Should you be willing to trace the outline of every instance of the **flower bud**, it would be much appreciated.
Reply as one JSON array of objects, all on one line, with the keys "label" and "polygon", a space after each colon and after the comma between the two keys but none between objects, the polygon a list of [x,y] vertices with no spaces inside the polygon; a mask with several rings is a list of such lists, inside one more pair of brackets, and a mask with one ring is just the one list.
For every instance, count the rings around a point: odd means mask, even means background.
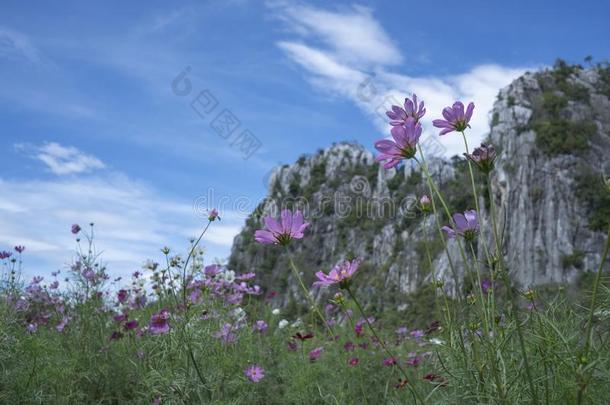
[{"label": "flower bud", "polygon": [[211,222],[217,219],[221,220],[220,219],[219,215],[218,217],[218,212],[216,208],[212,208],[208,213],[208,220]]},{"label": "flower bud", "polygon": [[431,199],[428,195],[424,195],[420,198],[419,202],[419,206],[420,210],[424,213],[429,213],[432,209],[432,203]]}]

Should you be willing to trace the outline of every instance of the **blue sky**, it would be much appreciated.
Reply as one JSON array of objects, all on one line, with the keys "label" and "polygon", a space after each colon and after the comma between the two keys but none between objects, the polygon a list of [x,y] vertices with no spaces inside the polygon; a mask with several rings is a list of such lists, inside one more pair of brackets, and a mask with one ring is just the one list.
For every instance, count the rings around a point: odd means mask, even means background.
[{"label": "blue sky", "polygon": [[[181,250],[204,223],[206,208],[219,205],[223,219],[204,239],[210,261],[226,257],[246,215],[266,193],[266,180],[272,167],[342,140],[355,140],[368,147],[387,132],[381,114],[387,105],[414,91],[428,103],[426,137],[434,136],[429,121],[457,98],[477,103],[471,137],[479,141],[488,129],[488,113],[498,90],[525,71],[549,65],[558,57],[577,63],[589,54],[602,61],[610,55],[610,25],[606,24],[610,9],[606,2],[529,1],[397,2],[374,1],[348,2],[213,0],[192,2],[41,2],[35,5],[5,0],[0,6],[0,134],[3,156],[0,162],[0,250],[25,244],[26,274],[45,273],[65,267],[74,246],[70,224],[96,222],[98,244],[114,276],[136,270],[146,258],[159,259],[159,248],[165,245]],[[222,111],[240,125],[231,134],[215,131],[213,121]],[[188,67],[190,93],[177,96],[171,83]],[[441,140],[446,156],[458,152],[459,140],[445,137]],[[197,114],[190,103],[208,99],[210,112]],[[240,141],[257,139],[260,148],[246,148]]]}]

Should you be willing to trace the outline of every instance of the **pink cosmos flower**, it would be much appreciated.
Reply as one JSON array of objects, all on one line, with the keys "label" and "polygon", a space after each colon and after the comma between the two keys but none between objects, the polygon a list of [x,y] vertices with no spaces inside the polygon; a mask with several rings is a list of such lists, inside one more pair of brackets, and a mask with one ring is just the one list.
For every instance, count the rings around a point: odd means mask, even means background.
[{"label": "pink cosmos flower", "polygon": [[245,376],[253,382],[257,383],[262,380],[265,376],[265,370],[261,367],[257,365],[253,365],[249,367],[244,371]]},{"label": "pink cosmos flower", "polygon": [[259,320],[255,322],[253,326],[253,330],[257,332],[264,333],[268,328],[268,324],[263,320]]},{"label": "pink cosmos flower", "polygon": [[351,366],[355,366],[359,364],[359,358],[355,357],[348,359],[348,364],[351,368]]},{"label": "pink cosmos flower", "polygon": [[345,288],[349,286],[349,282],[361,263],[362,259],[358,258],[351,261],[345,261],[335,266],[328,274],[328,275],[320,271],[315,274],[318,279],[319,280],[313,283],[313,287],[327,287],[335,284],[339,284],[341,288]]},{"label": "pink cosmos flower", "polygon": [[236,342],[237,335],[233,332],[237,329],[229,323],[225,323],[222,327],[220,331],[216,332],[214,335],[215,338],[220,339],[223,344],[230,344]]},{"label": "pink cosmos flower", "polygon": [[417,96],[413,93],[412,100],[406,97],[404,104],[404,109],[399,106],[393,105],[391,111],[387,111],[386,114],[391,120],[389,124],[393,126],[404,125],[409,118],[419,121],[425,114],[426,110],[424,107],[424,103],[425,102],[421,101],[418,106],[417,100]]},{"label": "pink cosmos flower", "polygon": [[453,221],[455,222],[456,228],[454,229],[448,226],[443,226],[442,229],[445,233],[448,238],[454,238],[456,234],[463,236],[467,240],[472,240],[476,235],[478,233],[479,227],[476,210],[466,210],[463,214],[457,213],[453,215]]},{"label": "pink cosmos flower", "polygon": [[417,329],[410,332],[411,337],[418,339],[424,336],[425,334],[426,333],[422,330]]},{"label": "pink cosmos flower", "polygon": [[390,358],[385,358],[383,361],[383,366],[392,366],[397,364],[397,360],[393,357],[388,357]]},{"label": "pink cosmos flower", "polygon": [[161,311],[152,315],[149,325],[149,329],[150,333],[155,335],[164,334],[169,332],[170,328],[168,321],[170,315],[168,309],[162,309]]},{"label": "pink cosmos flower", "polygon": [[310,351],[308,355],[310,362],[314,362],[318,360],[324,350],[324,348],[322,347],[318,347]]},{"label": "pink cosmos flower", "polygon": [[416,152],[416,147],[422,132],[421,124],[417,122],[412,118],[408,118],[404,125],[392,126],[391,133],[393,140],[385,139],[379,140],[375,142],[374,146],[381,153],[376,157],[376,161],[385,161],[384,166],[386,169],[395,167],[404,159],[410,159],[414,157]]},{"label": "pink cosmos flower", "polygon": [[363,328],[364,324],[363,322],[357,322],[355,326],[354,327],[354,331],[357,336],[360,337],[360,336],[363,332]]},{"label": "pink cosmos flower", "polygon": [[445,119],[438,119],[433,121],[433,126],[442,129],[439,135],[444,135],[454,131],[461,132],[470,127],[469,123],[473,113],[474,107],[474,103],[470,102],[464,112],[464,104],[457,100],[452,107],[447,107],[443,109],[442,114]]},{"label": "pink cosmos flower", "polygon": [[407,364],[414,367],[418,366],[421,362],[422,361],[421,357],[417,356],[412,356],[407,360]]},{"label": "pink cosmos flower", "polygon": [[69,317],[65,316],[64,315],[61,320],[56,326],[56,330],[59,332],[63,332],[63,331],[65,327],[68,323],[70,319]]},{"label": "pink cosmos flower", "polygon": [[213,264],[215,265],[210,265],[205,267],[204,269],[204,273],[206,277],[212,278],[219,274],[221,270],[221,268],[219,265]]},{"label": "pink cosmos flower", "polygon": [[264,218],[265,229],[255,230],[255,240],[260,243],[265,244],[275,244],[286,245],[293,239],[300,239],[304,237],[304,231],[311,224],[304,221],[302,212],[298,210],[293,213],[289,210],[281,210],[280,218],[280,222],[269,215]]}]

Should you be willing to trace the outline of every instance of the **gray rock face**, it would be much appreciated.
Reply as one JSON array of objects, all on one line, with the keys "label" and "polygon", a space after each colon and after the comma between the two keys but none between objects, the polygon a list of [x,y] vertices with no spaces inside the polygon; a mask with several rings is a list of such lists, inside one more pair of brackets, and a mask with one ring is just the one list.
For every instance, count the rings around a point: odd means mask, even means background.
[{"label": "gray rock face", "polygon": [[[364,259],[356,281],[357,288],[375,308],[405,308],[405,297],[429,284],[433,277],[443,278],[451,291],[455,285],[449,261],[454,265],[460,283],[464,274],[460,252],[455,242],[449,242],[448,253],[444,249],[434,215],[425,216],[415,207],[420,196],[429,193],[418,166],[409,161],[403,168],[386,170],[375,163],[373,154],[358,144],[338,143],[312,156],[300,158],[297,163],[277,168],[270,177],[268,195],[248,220],[244,229],[235,239],[229,263],[230,267],[239,272],[255,271],[265,289],[277,291],[280,304],[287,306],[300,301],[299,287],[291,274],[287,256],[292,256],[309,286],[317,270],[328,271],[341,260],[358,256]],[[595,270],[605,240],[604,215],[607,199],[596,198],[592,203],[582,190],[597,190],[598,184],[588,184],[588,180],[602,173],[610,173],[610,104],[599,69],[571,69],[566,76],[558,76],[557,70],[526,74],[501,91],[493,109],[489,140],[500,151],[491,181],[506,262],[514,280],[524,286],[561,282],[573,282],[581,272]],[[268,214],[278,216],[280,208],[302,208],[311,224],[304,239],[295,241],[287,248],[260,245],[253,240],[254,230],[261,228],[261,217]],[[448,161],[429,159],[429,167],[453,211],[462,211],[474,206],[463,157]],[[565,151],[571,145],[553,141],[549,144],[536,132],[545,130],[545,123],[560,118],[588,129],[586,141],[573,151]],[[482,230],[477,251],[483,262],[482,243],[492,244],[486,187],[479,189]],[[447,218],[439,213],[438,224],[447,224]],[[312,290],[320,300],[325,291]],[[546,137],[562,136],[546,131]]]},{"label": "gray rock face", "polygon": [[[587,89],[590,96],[590,102],[567,100],[567,107],[560,112],[573,122],[584,121],[595,123],[596,133],[588,139],[586,150],[580,153],[549,155],[542,153],[536,143],[537,133],[530,125],[532,116],[540,107],[537,103],[543,92],[540,82],[545,73],[527,74],[501,90],[493,111],[498,123],[492,127],[490,134],[491,143],[500,147],[502,152],[497,164],[493,179],[494,196],[500,208],[498,215],[505,232],[506,259],[514,279],[524,285],[535,285],[553,282],[572,283],[582,270],[593,270],[598,263],[604,242],[605,232],[590,229],[587,201],[591,196],[578,194],[576,180],[579,171],[588,170],[601,174],[610,172],[610,102],[607,95],[599,94],[599,74],[594,70],[581,70],[570,76],[569,82]],[[574,263],[570,263],[569,257],[575,258]]]}]

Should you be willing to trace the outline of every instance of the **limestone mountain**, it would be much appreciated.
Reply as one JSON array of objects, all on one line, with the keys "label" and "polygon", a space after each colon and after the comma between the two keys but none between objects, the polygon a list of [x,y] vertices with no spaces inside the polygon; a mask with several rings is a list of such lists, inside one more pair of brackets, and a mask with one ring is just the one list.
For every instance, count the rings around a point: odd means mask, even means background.
[{"label": "limestone mountain", "polygon": [[[358,256],[365,259],[354,283],[374,309],[403,309],[417,302],[429,290],[433,273],[453,285],[448,259],[433,216],[424,217],[414,206],[418,198],[429,191],[416,163],[408,162],[398,169],[384,169],[375,162],[373,154],[355,143],[337,143],[311,156],[303,156],[294,164],[276,168],[270,178],[268,194],[248,219],[243,230],[234,240],[228,267],[240,272],[255,271],[266,290],[275,290],[280,304],[295,309],[302,301],[298,286],[291,274],[287,254],[292,256],[309,286],[317,270],[327,271],[340,260]],[[522,286],[556,283],[574,283],[585,272],[594,270],[599,260],[610,215],[610,195],[604,182],[604,174],[610,173],[610,66],[601,65],[585,68],[560,61],[553,68],[524,75],[500,91],[492,111],[488,140],[500,152],[491,181],[503,242],[503,252],[512,278]],[[261,227],[261,216],[286,208],[301,207],[311,225],[305,238],[285,247],[260,245],[253,240],[254,230]],[[457,156],[449,160],[429,158],[427,163],[454,213],[474,208],[465,158]],[[479,178],[479,195],[483,227],[488,229],[489,195],[485,180]],[[463,278],[458,249],[450,243],[449,254],[459,274]],[[478,254],[483,262],[481,240],[489,240],[489,232],[484,231],[479,239]],[[426,257],[426,243],[432,256],[432,267]],[[327,293],[314,290],[319,299]],[[448,223],[444,215],[439,222]]]}]

